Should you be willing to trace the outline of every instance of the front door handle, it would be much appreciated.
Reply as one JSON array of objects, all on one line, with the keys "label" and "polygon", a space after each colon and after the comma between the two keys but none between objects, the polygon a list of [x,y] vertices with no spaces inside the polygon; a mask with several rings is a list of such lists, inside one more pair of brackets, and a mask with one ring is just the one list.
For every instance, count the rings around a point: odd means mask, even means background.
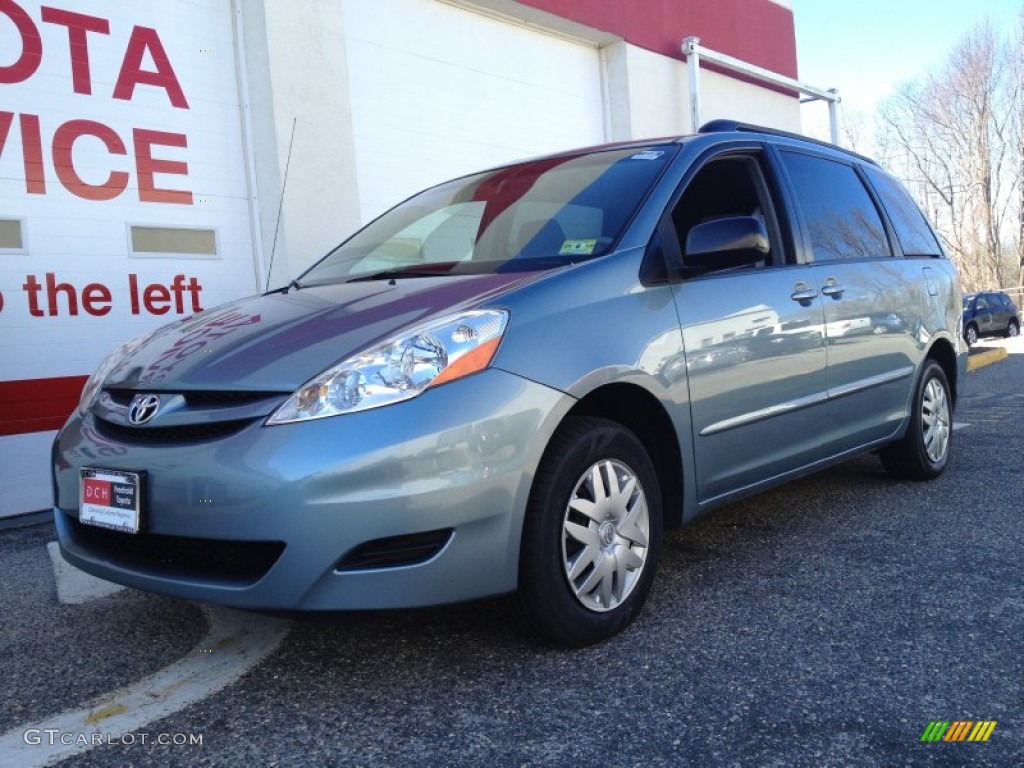
[{"label": "front door handle", "polygon": [[841,297],[845,289],[836,279],[831,277],[827,279],[825,284],[822,289],[822,293],[833,298],[837,298]]},{"label": "front door handle", "polygon": [[809,287],[805,282],[798,282],[794,287],[794,291],[791,295],[792,300],[802,303],[808,303],[817,298],[819,294],[817,290]]}]

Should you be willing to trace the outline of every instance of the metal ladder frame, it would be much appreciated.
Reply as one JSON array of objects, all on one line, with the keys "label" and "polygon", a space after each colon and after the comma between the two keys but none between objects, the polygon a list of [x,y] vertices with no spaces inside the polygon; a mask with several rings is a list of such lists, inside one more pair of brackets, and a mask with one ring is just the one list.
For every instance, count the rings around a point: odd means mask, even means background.
[{"label": "metal ladder frame", "polygon": [[828,102],[831,143],[839,145],[838,111],[837,106],[841,99],[837,89],[821,89],[730,56],[701,46],[699,37],[689,36],[682,41],[681,50],[686,57],[689,78],[692,130],[697,131],[702,124],[701,115],[700,62],[704,59],[730,71],[738,73],[759,81],[793,90],[807,97],[801,103],[820,100]]}]

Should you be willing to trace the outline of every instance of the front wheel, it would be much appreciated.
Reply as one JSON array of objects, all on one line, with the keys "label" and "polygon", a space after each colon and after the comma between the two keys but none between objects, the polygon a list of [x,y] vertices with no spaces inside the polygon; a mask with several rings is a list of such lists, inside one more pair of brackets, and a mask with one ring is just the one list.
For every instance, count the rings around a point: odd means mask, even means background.
[{"label": "front wheel", "polygon": [[1006,333],[1007,337],[1013,338],[1018,336],[1020,331],[1018,321],[1011,319],[1009,322],[1008,327]]},{"label": "front wheel", "polygon": [[936,477],[942,473],[948,461],[952,440],[952,402],[949,385],[943,368],[934,360],[928,360],[925,364],[915,392],[910,424],[904,437],[883,449],[880,454],[886,471],[892,476],[904,479],[925,480]]},{"label": "front wheel", "polygon": [[547,449],[532,488],[524,525],[520,559],[519,604],[533,630],[559,644],[579,647],[607,639],[623,629],[635,618],[646,598],[654,576],[662,531],[662,501],[656,473],[646,449],[634,434],[615,422],[596,417],[570,418],[555,435]]}]

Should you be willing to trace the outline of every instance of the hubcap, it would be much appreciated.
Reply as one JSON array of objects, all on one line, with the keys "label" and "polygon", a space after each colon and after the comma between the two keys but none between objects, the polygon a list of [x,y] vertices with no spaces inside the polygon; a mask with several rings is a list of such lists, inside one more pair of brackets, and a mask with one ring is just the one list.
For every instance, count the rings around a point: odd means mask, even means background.
[{"label": "hubcap", "polygon": [[935,463],[940,462],[945,456],[948,450],[950,435],[950,412],[948,399],[945,390],[937,378],[931,378],[926,385],[922,405],[922,431],[925,450],[930,460]]},{"label": "hubcap", "polygon": [[638,582],[647,559],[649,534],[649,514],[644,493],[635,472],[621,461],[603,460],[592,465],[578,479],[565,511],[563,526],[562,548],[564,569],[571,588],[582,605],[596,612],[608,611],[620,605],[630,594]]},{"label": "hubcap", "polygon": [[1009,335],[1012,337],[1016,337],[1019,332],[1018,326],[1016,324],[1011,322],[1009,325]]}]

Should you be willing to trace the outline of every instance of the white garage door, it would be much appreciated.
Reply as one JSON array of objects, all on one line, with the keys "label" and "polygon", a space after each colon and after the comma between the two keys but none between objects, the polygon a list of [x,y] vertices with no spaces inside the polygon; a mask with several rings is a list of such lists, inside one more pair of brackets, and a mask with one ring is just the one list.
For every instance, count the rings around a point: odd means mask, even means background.
[{"label": "white garage door", "polygon": [[345,1],[344,22],[361,213],[364,222],[418,190],[446,179],[513,160],[604,141],[601,77],[598,49],[431,0],[391,0],[387,2]]},{"label": "white garage door", "polygon": [[50,506],[49,449],[55,431],[75,405],[85,376],[119,343],[166,322],[256,290],[236,79],[231,4],[225,0],[170,0],[158,3],[127,3],[116,0],[6,0],[0,4],[0,517]]}]

